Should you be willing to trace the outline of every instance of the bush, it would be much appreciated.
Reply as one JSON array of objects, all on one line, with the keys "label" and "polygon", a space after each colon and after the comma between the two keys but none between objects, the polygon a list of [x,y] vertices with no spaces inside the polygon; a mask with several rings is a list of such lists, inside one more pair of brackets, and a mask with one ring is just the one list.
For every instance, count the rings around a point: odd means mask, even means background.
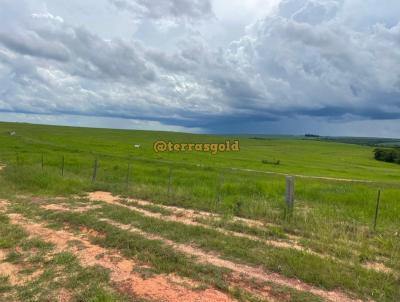
[{"label": "bush", "polygon": [[383,161],[387,162],[400,164],[400,149],[394,149],[396,148],[388,149],[378,148],[374,150],[374,156],[376,160]]},{"label": "bush", "polygon": [[280,160],[273,161],[267,160],[262,160],[263,165],[264,164],[267,164],[280,165]]}]

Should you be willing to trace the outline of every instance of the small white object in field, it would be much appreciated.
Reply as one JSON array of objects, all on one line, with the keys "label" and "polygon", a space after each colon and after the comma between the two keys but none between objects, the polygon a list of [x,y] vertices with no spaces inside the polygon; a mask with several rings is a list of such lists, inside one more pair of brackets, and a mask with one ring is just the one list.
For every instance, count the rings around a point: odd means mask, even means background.
[{"label": "small white object in field", "polygon": [[136,144],[135,143],[134,148],[140,148],[142,146],[140,144]]},{"label": "small white object in field", "polygon": [[10,136],[13,136],[17,133],[15,131],[11,131],[9,132]]}]

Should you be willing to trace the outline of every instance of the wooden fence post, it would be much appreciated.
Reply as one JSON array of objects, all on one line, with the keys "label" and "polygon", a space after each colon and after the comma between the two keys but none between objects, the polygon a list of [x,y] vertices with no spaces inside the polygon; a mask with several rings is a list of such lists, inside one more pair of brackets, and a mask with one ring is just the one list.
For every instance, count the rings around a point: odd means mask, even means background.
[{"label": "wooden fence post", "polygon": [[128,163],[128,166],[126,178],[126,184],[128,190],[129,187],[129,183],[130,169],[130,163]]},{"label": "wooden fence post", "polygon": [[374,231],[376,230],[377,222],[378,215],[379,211],[380,199],[381,192],[382,191],[378,190],[377,200],[375,213],[374,222]]},{"label": "wooden fence post", "polygon": [[224,176],[222,172],[221,172],[219,176],[219,180],[217,190],[217,204],[219,204],[221,200],[221,193],[224,180]]},{"label": "wooden fence post", "polygon": [[61,172],[61,176],[64,176],[64,172],[65,158],[63,154],[62,159]]},{"label": "wooden fence post", "polygon": [[286,205],[289,210],[292,211],[294,206],[294,197],[295,199],[294,192],[294,186],[295,180],[293,176],[287,176],[286,179]]},{"label": "wooden fence post", "polygon": [[172,182],[172,167],[169,167],[168,183],[168,186],[167,195],[169,199],[170,197]]},{"label": "wooden fence post", "polygon": [[98,159],[96,158],[94,162],[93,172],[92,181],[92,182],[96,181],[97,172],[98,164]]}]

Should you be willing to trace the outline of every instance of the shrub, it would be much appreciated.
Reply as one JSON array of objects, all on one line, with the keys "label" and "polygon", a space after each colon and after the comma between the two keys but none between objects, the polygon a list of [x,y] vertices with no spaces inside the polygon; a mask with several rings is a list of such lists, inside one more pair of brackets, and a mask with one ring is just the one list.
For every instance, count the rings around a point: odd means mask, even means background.
[{"label": "shrub", "polygon": [[394,148],[390,149],[378,148],[374,150],[374,158],[377,160],[394,163],[400,164],[400,149],[396,149]]},{"label": "shrub", "polygon": [[262,160],[262,163],[265,164],[269,164],[280,165],[280,160],[273,161],[267,160]]}]

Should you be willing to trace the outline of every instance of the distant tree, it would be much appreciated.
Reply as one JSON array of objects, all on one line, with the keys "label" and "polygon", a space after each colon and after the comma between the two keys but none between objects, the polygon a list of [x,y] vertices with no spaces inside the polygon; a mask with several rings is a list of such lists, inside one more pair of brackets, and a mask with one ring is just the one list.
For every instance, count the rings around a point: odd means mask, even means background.
[{"label": "distant tree", "polygon": [[321,137],[319,135],[311,134],[305,134],[305,137],[312,137],[316,138]]},{"label": "distant tree", "polygon": [[393,149],[395,148],[390,149],[386,148],[387,149],[382,148],[378,148],[374,150],[374,157],[376,160],[383,161],[387,162],[400,164],[400,149]]}]

